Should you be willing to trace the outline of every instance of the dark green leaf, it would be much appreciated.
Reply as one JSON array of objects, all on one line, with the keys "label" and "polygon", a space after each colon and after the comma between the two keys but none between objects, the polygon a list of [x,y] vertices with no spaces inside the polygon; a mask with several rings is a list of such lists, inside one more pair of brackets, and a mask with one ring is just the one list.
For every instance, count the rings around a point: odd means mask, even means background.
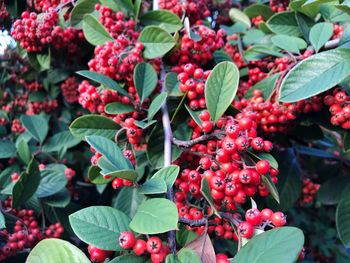
[{"label": "dark green leaf", "polygon": [[71,132],[67,131],[63,131],[58,133],[57,133],[53,136],[47,140],[43,147],[43,151],[48,152],[59,152],[64,146],[67,150],[68,149],[77,145],[82,141],[73,136]]},{"label": "dark green leaf", "polygon": [[232,62],[233,62],[231,57],[223,50],[218,50],[213,53],[214,59],[216,64],[218,64],[225,61]]},{"label": "dark green leaf", "polygon": [[139,205],[144,201],[146,197],[142,194],[139,192],[137,188],[129,187],[123,187],[119,192],[116,197],[113,198],[112,203],[112,207],[113,207],[123,212],[131,218],[133,218],[136,212]]},{"label": "dark green leaf", "polygon": [[220,215],[216,208],[215,207],[213,198],[210,191],[209,183],[207,179],[208,178],[203,177],[201,183],[201,190],[200,188],[201,193],[203,196],[207,201],[216,215],[220,217]]},{"label": "dark green leaf", "polygon": [[15,144],[11,141],[0,141],[0,159],[9,158],[16,156],[16,148]]},{"label": "dark green leaf", "polygon": [[45,140],[46,137],[48,132],[48,120],[42,116],[40,115],[24,115],[21,117],[21,121],[23,125],[26,129],[35,139],[41,143]]},{"label": "dark green leaf", "polygon": [[130,254],[126,254],[126,255],[119,256],[108,262],[109,263],[144,263],[145,261],[146,260],[142,257]]},{"label": "dark green leaf", "polygon": [[350,246],[350,201],[349,197],[346,197],[340,201],[337,207],[336,214],[336,223],[338,234],[341,240],[345,247],[349,248]]},{"label": "dark green leaf", "polygon": [[200,258],[202,263],[208,263],[215,262],[216,258],[214,248],[211,240],[208,234],[205,233],[200,236],[186,245],[186,249],[190,249],[196,253]]},{"label": "dark green leaf", "polygon": [[271,154],[267,153],[256,153],[249,151],[248,150],[249,155],[253,156],[256,161],[265,160],[267,160],[270,164],[270,166],[276,169],[278,169],[278,163],[274,157]]},{"label": "dark green leaf", "polygon": [[148,194],[157,194],[166,193],[167,191],[167,186],[163,178],[152,178],[148,180],[143,184],[139,188],[140,193],[147,195]]},{"label": "dark green leaf", "polygon": [[91,44],[95,46],[98,45],[102,45],[106,43],[108,41],[114,41],[114,39],[93,15],[88,14],[83,16],[83,29],[84,35],[87,41]]},{"label": "dark green leaf", "polygon": [[161,169],[152,176],[152,178],[160,178],[164,180],[166,184],[166,185],[168,192],[172,187],[179,173],[180,169],[180,167],[176,165],[171,165]]},{"label": "dark green leaf", "polygon": [[177,78],[177,74],[173,72],[170,72],[166,74],[165,79],[165,83],[166,89],[170,97],[171,96],[178,97],[183,96],[183,94],[179,89],[179,82]]},{"label": "dark green leaf", "polygon": [[249,17],[243,12],[240,9],[236,8],[231,8],[229,12],[229,15],[232,21],[236,22],[240,22],[244,24],[248,27],[251,27],[251,23]]},{"label": "dark green leaf", "polygon": [[200,126],[202,123],[201,118],[200,120],[199,116],[201,112],[202,111],[193,111],[190,107],[185,104],[185,107],[194,121],[195,121],[198,126]]},{"label": "dark green leaf", "polygon": [[157,84],[158,78],[157,79],[157,74],[152,65],[151,65],[147,63],[144,62],[137,64],[134,71],[134,81],[137,92],[142,103],[147,97],[149,97],[155,88]]},{"label": "dark green leaf", "polygon": [[281,12],[272,16],[266,23],[267,26],[273,33],[278,34],[283,34],[285,35],[298,37],[302,35],[300,31],[295,17],[294,12]]},{"label": "dark green leaf", "polygon": [[323,204],[326,205],[334,205],[338,203],[341,199],[342,197],[347,195],[350,188],[350,178],[346,176],[336,176],[323,183],[321,186],[317,194],[317,200]]},{"label": "dark green leaf", "polygon": [[43,202],[48,205],[54,207],[64,208],[70,203],[70,199],[71,200],[69,191],[65,188],[64,188],[55,194],[48,197],[42,199]]},{"label": "dark green leaf", "polygon": [[248,17],[253,18],[258,16],[262,16],[265,21],[269,19],[274,13],[270,8],[268,5],[258,4],[253,4],[244,9],[244,12]]},{"label": "dark green leaf", "polygon": [[253,91],[256,90],[261,90],[262,92],[262,96],[266,99],[264,100],[268,99],[273,92],[276,86],[277,80],[279,79],[280,75],[280,73],[276,73],[260,81],[250,88],[245,95],[246,98],[251,98],[253,95]]},{"label": "dark green leaf", "polygon": [[156,234],[163,233],[168,231],[177,229],[178,216],[178,212],[176,206],[173,202],[163,198],[152,198],[154,199],[149,199],[144,202],[139,206],[135,215],[130,224],[130,228],[134,231],[138,233],[145,234]]},{"label": "dark green leaf", "polygon": [[70,22],[71,26],[78,29],[82,29],[84,15],[93,13],[95,10],[95,5],[100,2],[97,0],[84,0],[82,1],[81,1],[76,4],[71,12],[70,17]]},{"label": "dark green leaf", "polygon": [[207,103],[207,107],[213,121],[216,122],[228,108],[235,96],[238,88],[239,78],[239,72],[237,67],[234,63],[230,62],[222,62],[217,64],[211,72],[206,82],[205,87],[205,98]]},{"label": "dark green leaf", "polygon": [[0,212],[0,229],[6,228],[4,214],[3,216],[2,212]]},{"label": "dark green leaf", "polygon": [[93,206],[78,211],[69,216],[69,220],[75,234],[84,242],[95,246],[101,249],[106,250],[119,251],[121,250],[118,239],[120,233],[129,230],[129,226],[130,218],[117,209],[105,206]]},{"label": "dark green leaf", "polygon": [[151,104],[150,105],[148,112],[148,116],[147,117],[149,121],[153,119],[153,118],[160,109],[165,102],[166,100],[167,94],[165,93],[160,93],[158,96],[153,99]]},{"label": "dark green leaf", "polygon": [[50,68],[51,60],[51,55],[50,48],[47,54],[43,53],[38,53],[37,56],[37,60],[42,70],[45,70]]},{"label": "dark green leaf", "polygon": [[33,159],[32,159],[30,163],[28,165],[27,170],[26,172],[21,174],[20,178],[18,180],[15,184],[12,190],[12,206],[15,208],[22,204],[35,194],[36,191],[40,183],[41,178],[40,175],[40,171],[39,171],[37,162]]},{"label": "dark green leaf", "polygon": [[166,31],[156,26],[146,26],[140,34],[138,41],[143,43],[145,47],[144,54],[145,58],[150,59],[151,59],[164,56],[164,55],[174,47],[175,43],[175,41],[171,35]]},{"label": "dark green leaf", "polygon": [[109,183],[112,179],[113,178],[106,179],[102,176],[101,171],[101,169],[97,166],[90,166],[89,170],[88,171],[88,177],[91,183],[99,185],[101,184],[103,185]]},{"label": "dark green leaf", "polygon": [[67,182],[67,178],[64,172],[66,168],[60,169],[59,169],[58,165],[52,167],[44,169],[45,170],[41,171],[42,178],[40,182],[39,186],[36,192],[36,196],[39,198],[47,197],[57,193],[63,189],[66,186]]},{"label": "dark green leaf", "polygon": [[280,100],[284,102],[294,102],[314,96],[333,87],[344,79],[350,72],[350,50],[348,49],[339,48],[334,50],[326,51],[312,56],[296,65],[285,77],[281,85],[280,96]]},{"label": "dark green leaf", "polygon": [[80,139],[85,139],[86,136],[95,135],[103,136],[107,138],[114,138],[115,134],[121,127],[109,118],[99,115],[84,115],[74,120],[69,127],[72,134]]},{"label": "dark green leaf", "polygon": [[197,253],[190,249],[186,248],[182,248],[178,253],[178,257],[181,263],[200,263],[202,262],[200,258]]},{"label": "dark green leaf", "polygon": [[297,37],[282,35],[276,35],[271,38],[272,43],[282,49],[295,53],[299,53],[300,50],[302,50],[306,49],[307,45],[307,43],[302,39]]},{"label": "dark green leaf", "polygon": [[283,57],[284,56],[282,53],[278,52],[276,47],[274,46],[262,44],[257,44],[250,48],[245,51],[244,56],[246,60],[251,61],[258,60],[263,58],[267,56]]},{"label": "dark green leaf", "polygon": [[18,142],[17,147],[17,151],[20,158],[25,164],[28,164],[30,162],[31,158],[31,153],[28,145],[26,141],[22,139]]},{"label": "dark green leaf", "polygon": [[136,181],[136,180],[138,177],[138,173],[134,170],[121,170],[109,172],[104,172],[104,170],[103,169],[101,173],[106,176],[116,177],[124,179],[131,181]]},{"label": "dark green leaf", "polygon": [[266,186],[266,187],[269,191],[271,195],[277,202],[278,203],[280,203],[280,200],[278,191],[275,185],[272,181],[269,175],[261,175],[262,184]]},{"label": "dark green leaf", "polygon": [[110,89],[116,91],[121,94],[129,97],[129,94],[116,82],[112,79],[102,74],[86,70],[82,70],[77,72],[76,73],[89,79],[101,84]]}]

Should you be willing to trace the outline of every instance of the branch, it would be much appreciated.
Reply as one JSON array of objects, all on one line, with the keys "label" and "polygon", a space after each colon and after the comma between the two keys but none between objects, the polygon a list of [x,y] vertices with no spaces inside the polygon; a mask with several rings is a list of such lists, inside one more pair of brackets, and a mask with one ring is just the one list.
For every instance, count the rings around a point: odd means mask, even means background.
[{"label": "branch", "polygon": [[225,133],[222,131],[216,131],[214,132],[209,134],[203,135],[195,139],[186,141],[180,140],[177,139],[173,137],[172,140],[173,144],[174,144],[179,147],[183,147],[188,148],[193,146],[194,145],[214,138],[218,138],[219,139],[225,136]]},{"label": "branch", "polygon": [[216,226],[217,224],[214,222],[208,222],[207,218],[203,218],[198,220],[193,220],[182,217],[180,217],[179,220],[179,222],[187,225],[191,227],[196,227],[208,225]]}]

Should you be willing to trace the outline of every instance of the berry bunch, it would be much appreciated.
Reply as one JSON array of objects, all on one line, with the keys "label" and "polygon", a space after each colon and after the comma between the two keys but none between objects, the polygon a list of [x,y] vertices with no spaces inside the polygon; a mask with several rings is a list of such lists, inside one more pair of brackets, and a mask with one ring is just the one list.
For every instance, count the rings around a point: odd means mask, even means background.
[{"label": "berry bunch", "polygon": [[275,12],[282,12],[286,10],[288,10],[289,1],[287,0],[270,0],[269,3],[271,10]]},{"label": "berry bunch", "polygon": [[62,94],[62,95],[66,101],[70,104],[77,102],[79,97],[78,88],[79,85],[77,81],[76,77],[68,77],[60,86]]},{"label": "berry bunch", "polygon": [[307,178],[304,178],[302,184],[302,198],[301,196],[300,202],[302,205],[305,204],[309,204],[313,202],[320,187],[320,184],[314,183],[311,179]]},{"label": "berry bunch", "polygon": [[203,25],[199,24],[192,27],[193,32],[200,39],[196,40],[190,38],[192,37],[187,33],[183,35],[180,41],[180,48],[173,53],[170,59],[173,64],[177,64],[179,65],[189,63],[193,63],[199,65],[204,65],[208,63],[213,57],[213,52],[223,47],[224,47],[224,38],[226,34],[223,29],[219,29],[217,32]]},{"label": "berry bunch", "polygon": [[329,107],[329,110],[331,114],[331,123],[336,126],[340,126],[344,129],[350,129],[350,96],[348,96],[344,90],[340,88],[335,88],[332,93],[333,94],[327,95],[325,96],[323,100],[325,105]]},{"label": "berry bunch", "polygon": [[[174,13],[180,17],[180,18],[185,14],[190,20],[190,22],[194,23],[202,19],[206,19],[211,13],[206,2],[207,1],[201,0],[188,0],[184,1],[174,0],[166,1],[168,0],[159,0],[159,7],[162,9],[166,9]],[[198,10],[202,10],[199,13]]]},{"label": "berry bunch", "polygon": [[68,3],[71,0],[34,0],[34,8],[39,12],[44,12],[49,11],[50,8],[54,8],[58,6],[60,4]]},{"label": "berry bunch", "polygon": [[333,32],[332,39],[339,39],[341,38],[344,31],[344,27],[340,25],[336,24],[333,24]]},{"label": "berry bunch", "polygon": [[122,232],[119,237],[119,243],[122,248],[127,250],[132,249],[134,253],[138,256],[145,254],[150,254],[151,262],[154,263],[160,263],[164,261],[166,257],[170,252],[170,250],[168,246],[162,243],[161,239],[155,236],[149,237],[146,241],[142,239],[137,239],[132,232]]},{"label": "berry bunch", "polygon": [[90,260],[94,263],[103,263],[106,259],[111,257],[113,254],[113,252],[112,251],[108,251],[100,249],[92,245],[89,245],[88,248],[88,252],[90,256]]}]

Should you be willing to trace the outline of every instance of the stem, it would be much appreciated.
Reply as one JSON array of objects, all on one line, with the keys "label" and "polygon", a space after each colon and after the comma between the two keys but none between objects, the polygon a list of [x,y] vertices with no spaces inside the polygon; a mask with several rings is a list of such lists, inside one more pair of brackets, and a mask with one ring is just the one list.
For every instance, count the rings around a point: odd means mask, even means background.
[{"label": "stem", "polygon": [[208,222],[207,218],[203,218],[198,220],[193,220],[182,217],[180,217],[179,220],[179,222],[187,225],[191,227],[195,227],[204,226],[208,224],[209,225],[218,225],[214,222]]},{"label": "stem", "polygon": [[224,132],[220,131],[216,131],[214,132],[209,134],[203,135],[195,139],[186,141],[179,140],[175,138],[172,138],[172,143],[179,147],[183,147],[187,148],[191,147],[196,144],[215,138],[222,138],[225,134]]}]

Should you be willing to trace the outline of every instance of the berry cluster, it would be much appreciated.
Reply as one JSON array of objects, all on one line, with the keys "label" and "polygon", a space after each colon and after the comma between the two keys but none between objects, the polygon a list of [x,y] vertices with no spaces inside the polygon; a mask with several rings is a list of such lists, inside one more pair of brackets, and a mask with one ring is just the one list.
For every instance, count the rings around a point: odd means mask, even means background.
[{"label": "berry cluster", "polygon": [[14,39],[19,42],[21,47],[29,52],[42,52],[51,45],[56,49],[66,48],[69,53],[75,53],[78,49],[80,41],[84,40],[83,32],[71,27],[68,27],[64,29],[58,25],[59,14],[55,10],[51,9],[40,18],[36,13],[23,12],[21,16],[23,19],[16,20],[13,25],[13,29],[11,33]]},{"label": "berry cluster", "polygon": [[311,179],[307,178],[304,178],[302,184],[302,198],[301,196],[300,203],[303,204],[309,204],[313,202],[319,189],[320,189],[320,184],[314,183]]},{"label": "berry cluster", "polygon": [[210,11],[207,5],[206,1],[200,0],[188,0],[184,1],[174,0],[167,1],[169,0],[159,0],[159,6],[161,9],[165,9],[170,11],[177,15],[181,18],[185,15],[190,18],[190,22],[194,23],[198,21],[198,20],[205,19],[209,16],[210,16]]},{"label": "berry cluster", "polygon": [[12,122],[11,127],[11,132],[15,133],[16,134],[20,134],[24,132],[25,130],[25,129],[22,125],[18,119],[14,119]]},{"label": "berry cluster", "polygon": [[77,102],[79,97],[78,88],[79,85],[77,81],[76,77],[69,77],[63,82],[62,83],[60,87],[61,89],[62,95],[67,102],[71,104]]},{"label": "berry cluster", "polygon": [[332,39],[339,39],[341,38],[344,31],[344,27],[340,25],[336,24],[333,24],[333,32]]},{"label": "berry cluster", "polygon": [[191,37],[188,33],[184,34],[180,40],[180,48],[173,53],[170,59],[173,64],[177,64],[179,65],[189,63],[194,63],[198,65],[204,65],[208,63],[213,57],[213,52],[223,47],[224,47],[224,38],[226,34],[223,29],[219,29],[217,32],[203,25],[199,24],[192,27],[192,31],[199,39],[197,40],[191,39]]},{"label": "berry cluster", "polygon": [[260,23],[264,22],[264,20],[262,16],[260,15],[255,17],[254,17],[251,19],[253,24],[257,27],[258,27]]},{"label": "berry cluster", "polygon": [[270,0],[269,3],[271,10],[275,12],[282,12],[286,10],[288,10],[289,1],[287,0]]},{"label": "berry cluster", "polygon": [[166,256],[170,253],[170,249],[167,245],[163,244],[160,238],[155,236],[149,237],[146,241],[142,239],[137,239],[132,232],[122,232],[119,237],[119,243],[122,248],[127,250],[132,249],[134,253],[138,256],[145,254],[150,254],[151,262],[154,263],[159,263],[164,262]]},{"label": "berry cluster", "polygon": [[89,245],[88,248],[88,252],[90,256],[90,260],[94,263],[103,263],[106,259],[111,257],[114,254],[112,253],[114,252],[110,251],[103,250],[91,245]]},{"label": "berry cluster", "polygon": [[[238,68],[241,68],[245,66],[246,65],[239,51],[238,47],[235,43],[235,42],[238,38],[239,37],[235,34],[231,35],[226,36],[227,42],[224,47],[225,52],[230,56]],[[233,41],[234,43],[231,42]]]},{"label": "berry cluster", "polygon": [[34,7],[38,12],[42,12],[49,11],[50,8],[54,8],[58,6],[60,4],[68,3],[71,0],[34,0]]},{"label": "berry cluster", "polygon": [[[60,223],[53,224],[49,226],[46,230],[41,230],[39,226],[37,218],[36,218],[33,210],[28,210],[24,209],[20,210],[11,209],[11,214],[17,219],[14,226],[12,235],[5,230],[0,231],[0,239],[5,242],[0,244],[0,260],[4,260],[9,257],[15,255],[17,252],[22,251],[27,248],[31,248],[35,246],[39,241],[45,238],[59,238],[64,231],[64,230]],[[4,200],[4,206],[9,207],[11,206],[11,199]]]},{"label": "berry cluster", "polygon": [[340,88],[335,88],[332,93],[333,94],[327,95],[325,96],[323,100],[325,105],[329,107],[329,110],[332,116],[330,120],[332,124],[336,126],[340,126],[344,129],[350,129],[350,96],[348,96],[344,90]]}]

